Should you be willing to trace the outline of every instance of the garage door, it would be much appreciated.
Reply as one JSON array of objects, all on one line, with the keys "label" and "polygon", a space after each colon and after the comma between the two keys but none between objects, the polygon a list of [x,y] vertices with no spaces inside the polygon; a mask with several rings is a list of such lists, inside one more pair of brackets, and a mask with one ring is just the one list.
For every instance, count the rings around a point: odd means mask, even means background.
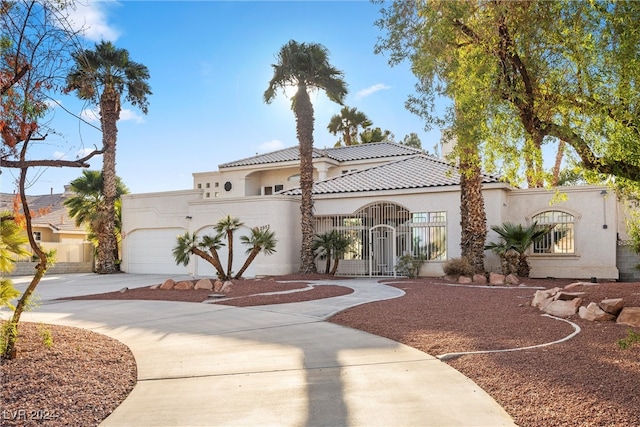
[{"label": "garage door", "polygon": [[176,228],[172,229],[157,229],[137,230],[127,235],[125,243],[123,246],[123,254],[124,258],[127,262],[125,267],[129,273],[148,274],[188,274],[187,267],[178,264],[177,266],[172,254],[172,250],[175,245],[177,236],[184,233],[183,229]]}]

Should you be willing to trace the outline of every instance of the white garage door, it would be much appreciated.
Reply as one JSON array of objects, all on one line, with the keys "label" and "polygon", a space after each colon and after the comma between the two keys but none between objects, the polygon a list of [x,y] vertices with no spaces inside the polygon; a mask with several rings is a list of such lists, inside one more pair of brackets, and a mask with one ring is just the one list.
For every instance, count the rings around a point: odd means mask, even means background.
[{"label": "white garage door", "polygon": [[127,261],[127,272],[131,273],[146,274],[187,274],[187,267],[178,264],[177,266],[172,254],[172,250],[175,245],[177,236],[184,234],[184,229],[175,228],[173,229],[157,229],[137,230],[127,235],[124,247],[124,256]]}]

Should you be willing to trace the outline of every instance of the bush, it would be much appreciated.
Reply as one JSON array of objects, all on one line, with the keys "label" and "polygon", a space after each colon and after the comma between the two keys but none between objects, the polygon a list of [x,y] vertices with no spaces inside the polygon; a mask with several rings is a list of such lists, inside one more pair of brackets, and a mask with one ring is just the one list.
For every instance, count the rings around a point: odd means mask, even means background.
[{"label": "bush", "polygon": [[404,255],[400,257],[398,264],[395,267],[396,271],[399,275],[408,277],[409,278],[414,278],[418,276],[420,267],[424,261],[422,258],[414,257],[410,255]]},{"label": "bush", "polygon": [[443,266],[443,269],[446,275],[457,276],[472,276],[474,272],[474,268],[466,257],[462,257],[460,258],[453,258],[445,262]]}]

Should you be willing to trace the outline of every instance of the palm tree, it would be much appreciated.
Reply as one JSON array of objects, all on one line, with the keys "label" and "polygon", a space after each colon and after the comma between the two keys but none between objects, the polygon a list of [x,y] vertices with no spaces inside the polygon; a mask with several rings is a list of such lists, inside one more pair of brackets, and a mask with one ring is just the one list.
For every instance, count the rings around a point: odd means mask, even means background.
[{"label": "palm tree", "polygon": [[491,226],[491,229],[497,233],[501,238],[500,242],[496,243],[491,243],[485,246],[485,249],[491,250],[502,258],[511,248],[519,253],[519,259],[517,271],[518,276],[525,277],[529,277],[530,268],[526,253],[529,247],[544,237],[550,231],[550,227],[539,227],[536,222],[526,227],[520,224],[516,225],[510,222],[506,222],[501,225],[497,225]]},{"label": "palm tree", "polygon": [[333,115],[327,128],[331,134],[336,135],[341,132],[342,136],[342,140],[346,146],[358,143],[357,139],[359,127],[364,129],[369,127],[373,124],[364,113],[359,111],[355,108],[350,108],[345,106],[341,109],[340,114]]},{"label": "palm tree", "polygon": [[338,269],[339,261],[344,255],[348,250],[351,244],[351,238],[348,236],[342,235],[337,232],[333,240],[333,253],[334,263],[330,273],[331,275],[335,275]]},{"label": "palm tree", "polygon": [[[24,246],[28,243],[28,239],[24,231],[14,220],[12,215],[8,212],[0,213],[0,273],[11,272],[15,266],[15,257],[30,255]],[[0,307],[5,306],[14,309],[10,301],[20,296],[20,292],[14,287],[13,282],[2,274],[0,281]],[[5,336],[0,341],[5,342]],[[5,353],[3,348],[0,353]]]},{"label": "palm tree", "polygon": [[95,50],[80,51],[73,54],[74,66],[66,80],[66,88],[68,92],[75,91],[80,99],[91,101],[99,105],[102,131],[103,153],[103,196],[104,202],[101,206],[101,216],[104,220],[98,233],[98,253],[97,272],[102,273],[112,273],[116,271],[114,254],[117,243],[115,235],[115,205],[117,197],[116,160],[117,122],[120,117],[121,107],[121,97],[126,93],[125,100],[138,107],[146,114],[148,109],[147,96],[152,93],[148,84],[149,74],[147,67],[130,60],[128,50],[116,48],[111,42],[103,41],[95,46]]},{"label": "palm tree", "polygon": [[233,253],[233,233],[237,230],[244,225],[238,218],[233,218],[229,215],[228,215],[217,222],[214,228],[219,233],[226,234],[228,250],[227,269],[225,276],[226,278],[230,278],[232,275]]},{"label": "palm tree", "polygon": [[275,238],[275,232],[271,231],[269,225],[261,227],[252,227],[250,236],[241,236],[240,239],[242,243],[249,246],[246,252],[248,256],[243,265],[234,278],[239,279],[260,252],[262,252],[267,255],[271,255],[275,252],[275,248],[277,241]]},{"label": "palm tree", "polygon": [[315,236],[313,248],[314,248],[314,253],[317,256],[324,257],[326,260],[326,264],[324,273],[329,274],[331,265],[332,249],[334,244],[335,234],[337,234],[336,229],[322,234],[316,234]]},{"label": "palm tree", "polygon": [[360,143],[365,144],[369,143],[382,142],[394,142],[394,135],[388,130],[383,130],[379,127],[374,128],[368,128],[363,130],[360,134]]},{"label": "palm tree", "polygon": [[[226,276],[217,252],[224,245],[222,242],[222,234],[218,234],[213,236],[204,236],[201,240],[194,231],[194,233],[185,232],[185,234],[177,237],[176,241],[176,245],[173,249],[172,253],[177,264],[186,266],[189,264],[191,254],[195,254],[210,263],[216,270],[221,280],[228,280]],[[203,250],[203,248],[209,249],[210,254]]]},{"label": "palm tree", "polygon": [[296,128],[299,144],[301,203],[301,226],[302,236],[300,273],[311,273],[316,271],[313,246],[314,233],[313,214],[313,198],[312,194],[313,184],[313,143],[314,111],[309,95],[309,90],[323,90],[329,99],[342,105],[347,92],[346,84],[343,79],[343,73],[331,65],[328,60],[329,52],[323,45],[315,43],[301,43],[291,40],[280,49],[277,58],[278,62],[272,65],[274,73],[267,89],[264,93],[264,99],[265,103],[271,103],[275,97],[279,88],[283,90],[289,86],[295,85],[297,90],[291,101],[291,106],[296,119]]},{"label": "palm tree", "polygon": [[[90,230],[89,239],[95,241],[105,220],[103,216],[105,211],[102,207],[104,201],[103,190],[103,179],[101,171],[89,170],[84,170],[81,176],[70,182],[70,188],[76,194],[62,202],[68,208],[70,216],[75,219],[76,226],[85,225]],[[116,245],[114,255],[116,260],[119,260],[119,247],[120,243],[122,226],[121,211],[121,196],[129,192],[127,188],[123,183],[120,177],[116,176],[116,192],[114,232],[116,237]]]}]

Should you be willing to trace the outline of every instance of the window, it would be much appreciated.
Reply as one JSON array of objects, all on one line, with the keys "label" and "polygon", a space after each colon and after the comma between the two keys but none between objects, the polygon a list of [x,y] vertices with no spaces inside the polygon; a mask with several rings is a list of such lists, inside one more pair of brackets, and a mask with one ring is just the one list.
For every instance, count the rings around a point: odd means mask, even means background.
[{"label": "window", "polygon": [[274,187],[274,191],[277,192],[279,192],[283,190],[283,185],[275,185]]},{"label": "window", "polygon": [[208,192],[206,193],[205,194],[205,198],[210,198],[210,193]]},{"label": "window", "polygon": [[536,222],[539,228],[550,227],[550,230],[546,233],[544,237],[533,245],[533,254],[574,254],[575,250],[574,233],[575,219],[573,215],[562,211],[546,211],[532,217],[532,221]]},{"label": "window", "polygon": [[273,188],[270,186],[266,186],[268,187],[264,187],[264,195],[272,195],[273,193]]},{"label": "window", "polygon": [[295,174],[295,175],[290,176],[286,179],[290,182],[299,182],[300,178],[300,176],[299,174]]},{"label": "window", "polygon": [[426,260],[445,260],[447,256],[446,245],[446,212],[417,212],[412,214],[411,222],[412,254],[416,257],[421,257]]},{"label": "window", "polygon": [[200,183],[198,183],[197,186],[198,189],[201,189],[202,188],[202,184]]},{"label": "window", "polygon": [[206,188],[210,188],[210,183],[206,183],[205,187],[206,185]]},{"label": "window", "polygon": [[219,196],[219,192],[215,192],[214,195],[215,198],[218,198]]},{"label": "window", "polygon": [[42,239],[42,237],[41,232],[37,231],[35,231],[34,233],[33,231],[33,236],[36,241],[41,241]]},{"label": "window", "polygon": [[215,188],[218,188],[219,186],[219,182],[215,182],[214,185]]}]

